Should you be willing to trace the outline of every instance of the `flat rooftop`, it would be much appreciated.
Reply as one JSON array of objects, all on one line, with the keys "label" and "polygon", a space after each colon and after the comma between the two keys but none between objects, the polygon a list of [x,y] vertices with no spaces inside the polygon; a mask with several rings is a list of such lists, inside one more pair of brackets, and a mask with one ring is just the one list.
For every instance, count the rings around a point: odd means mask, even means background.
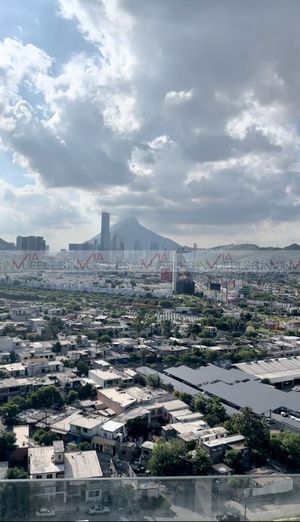
[{"label": "flat rooftop", "polygon": [[113,401],[117,403],[125,409],[133,405],[137,402],[137,399],[132,396],[132,395],[123,390],[119,390],[115,388],[106,388],[102,390],[101,391],[101,395],[102,395]]},{"label": "flat rooftop", "polygon": [[53,446],[38,446],[40,447],[29,448],[28,454],[29,458],[29,467],[30,475],[46,474],[55,473],[62,473],[64,470],[64,464],[55,464],[53,458],[54,454],[54,450]]},{"label": "flat rooftop", "polygon": [[25,426],[14,426],[13,429],[14,434],[15,432],[16,438],[16,446],[19,448],[28,448],[29,444],[29,426],[27,425]]},{"label": "flat rooftop", "polygon": [[121,375],[115,372],[110,370],[92,369],[93,370],[89,370],[89,378],[93,378],[93,376],[97,376],[96,377],[105,381],[108,380],[116,380],[121,379]]},{"label": "flat rooftop", "polygon": [[75,452],[69,452],[65,453],[64,458],[64,478],[91,478],[102,477],[103,473],[99,462],[97,454],[95,450],[89,450],[91,451]]},{"label": "flat rooftop", "polygon": [[124,426],[124,423],[118,422],[113,420],[109,420],[109,421],[102,425],[102,429],[109,432],[113,432],[112,433]]}]

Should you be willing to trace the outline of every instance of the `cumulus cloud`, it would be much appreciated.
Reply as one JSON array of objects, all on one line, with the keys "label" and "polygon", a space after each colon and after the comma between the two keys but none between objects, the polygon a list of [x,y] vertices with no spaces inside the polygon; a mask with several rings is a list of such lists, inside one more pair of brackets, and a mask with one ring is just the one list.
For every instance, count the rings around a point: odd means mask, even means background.
[{"label": "cumulus cloud", "polygon": [[190,0],[153,0],[149,3],[138,0],[85,1],[80,0],[57,0],[57,15],[72,24],[91,46],[62,63],[59,55],[51,56],[33,44],[7,37],[0,44],[0,70],[2,78],[0,94],[0,137],[2,145],[42,188],[43,198],[60,188],[68,188],[66,199],[56,217],[49,202],[48,211],[41,209],[33,215],[33,223],[43,223],[54,230],[66,222],[80,227],[82,220],[94,218],[81,215],[79,207],[69,200],[72,189],[77,191],[78,202],[90,203],[94,213],[104,207],[116,215],[135,214],[147,224],[178,239],[183,237],[183,227],[188,243],[202,233],[206,238],[211,230],[211,243],[223,236],[240,237],[242,222],[244,234],[264,241],[267,233],[278,238],[271,223],[278,227],[281,242],[286,242],[287,230],[291,236],[300,216],[299,179],[299,110],[300,63],[298,25],[300,6],[291,0],[283,3],[277,0],[243,2]]}]

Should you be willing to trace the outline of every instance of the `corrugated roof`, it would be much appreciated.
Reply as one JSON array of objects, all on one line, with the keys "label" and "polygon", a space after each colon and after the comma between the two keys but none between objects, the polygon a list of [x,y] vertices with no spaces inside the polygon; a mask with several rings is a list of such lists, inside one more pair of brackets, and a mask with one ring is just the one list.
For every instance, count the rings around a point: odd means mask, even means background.
[{"label": "corrugated roof", "polygon": [[249,380],[256,380],[254,376],[245,374],[243,371],[236,369],[225,369],[209,363],[207,366],[203,366],[196,369],[192,369],[186,366],[172,367],[165,370],[165,373],[173,377],[183,380],[185,383],[196,386],[200,388],[207,384],[219,381],[230,384],[235,382]]}]

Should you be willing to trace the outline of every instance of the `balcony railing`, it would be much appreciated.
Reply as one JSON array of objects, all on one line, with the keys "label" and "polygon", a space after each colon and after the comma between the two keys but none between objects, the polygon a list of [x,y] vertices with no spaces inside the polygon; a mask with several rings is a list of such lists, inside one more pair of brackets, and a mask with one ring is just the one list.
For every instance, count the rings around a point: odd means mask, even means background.
[{"label": "balcony railing", "polygon": [[178,520],[182,521],[247,520],[265,521],[284,520],[300,520],[300,475],[270,475],[187,477],[157,478],[123,478],[80,480],[0,480],[0,520],[4,522],[21,520],[38,521],[48,520],[71,521],[97,521],[112,520],[129,521]]}]

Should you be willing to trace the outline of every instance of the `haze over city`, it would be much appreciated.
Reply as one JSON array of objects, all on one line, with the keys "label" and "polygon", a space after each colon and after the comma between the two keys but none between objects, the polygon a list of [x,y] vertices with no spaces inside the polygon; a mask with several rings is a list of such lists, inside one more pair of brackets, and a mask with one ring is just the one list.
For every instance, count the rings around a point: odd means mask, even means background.
[{"label": "haze over city", "polygon": [[99,232],[99,215],[102,210],[111,211],[111,222],[134,215],[143,225],[179,243],[206,247],[222,243],[250,243],[282,246],[299,241],[299,52],[298,24],[300,4],[292,1],[238,2],[155,0],[149,2],[121,0],[87,2],[76,0],[14,0],[3,4],[1,11],[0,58],[2,79],[0,133],[0,237],[11,242],[18,235],[43,235],[54,249],[65,247],[67,242],[85,241]]}]

